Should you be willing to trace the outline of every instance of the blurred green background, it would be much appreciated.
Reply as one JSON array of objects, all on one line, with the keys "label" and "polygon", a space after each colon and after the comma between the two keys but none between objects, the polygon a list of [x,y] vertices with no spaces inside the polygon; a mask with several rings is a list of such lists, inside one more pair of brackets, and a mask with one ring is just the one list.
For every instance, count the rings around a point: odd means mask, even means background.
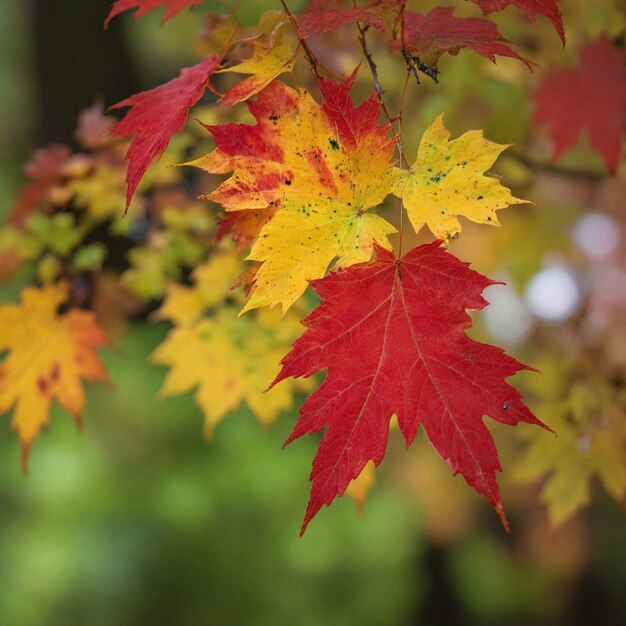
[{"label": "blurred green background", "polygon": [[[270,428],[262,428],[245,408],[225,419],[210,445],[202,439],[202,416],[189,396],[163,402],[155,400],[166,370],[146,364],[148,355],[166,334],[167,325],[135,322],[114,349],[102,352],[114,386],[90,389],[83,433],[79,435],[67,414],[53,413],[50,429],[34,444],[28,477],[20,473],[18,445],[5,417],[0,434],[0,626],[270,625],[274,626],[557,625],[620,624],[626,619],[626,534],[620,509],[598,490],[592,510],[553,531],[533,490],[505,484],[505,502],[510,498],[513,535],[505,535],[490,507],[448,472],[426,443],[406,454],[398,436],[392,436],[387,467],[383,468],[361,516],[348,497],[321,511],[302,540],[297,535],[308,494],[308,473],[316,442],[313,437],[280,449],[297,416],[297,406]],[[114,20],[106,34],[100,29],[110,3],[106,0],[3,0],[0,4],[0,205],[5,213],[22,180],[21,167],[33,147],[53,141],[70,143],[77,113],[99,96],[108,104],[167,79],[192,58],[187,42],[198,24],[187,12],[160,30],[158,11],[134,25],[129,15]],[[493,81],[484,88],[505,105],[489,110],[494,140],[511,141],[519,131],[506,112],[512,101],[527,109],[517,87]],[[417,123],[470,89],[460,56],[457,90],[429,95]],[[253,23],[260,12],[277,4],[259,0],[241,3],[243,19]],[[415,485],[400,474],[438,471],[442,468],[442,479]],[[16,297],[14,287],[0,291],[3,302]],[[419,465],[422,455],[433,456],[432,465]]]}]

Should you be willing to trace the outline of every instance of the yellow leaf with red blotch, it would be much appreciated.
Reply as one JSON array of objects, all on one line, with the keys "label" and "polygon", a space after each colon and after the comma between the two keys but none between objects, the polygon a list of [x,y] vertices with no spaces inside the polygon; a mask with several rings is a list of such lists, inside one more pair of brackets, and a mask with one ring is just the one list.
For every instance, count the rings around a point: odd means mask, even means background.
[{"label": "yellow leaf with red blotch", "polygon": [[[309,280],[320,278],[334,259],[343,267],[369,260],[374,243],[390,249],[387,236],[396,229],[385,220],[366,211],[381,203],[390,192],[393,166],[390,161],[396,144],[388,135],[388,125],[379,125],[379,102],[372,97],[355,109],[348,93],[352,78],[342,83],[322,81],[324,103],[320,107],[306,91],[296,91],[275,80],[248,106],[257,120],[257,125],[234,124],[208,127],[216,138],[217,150],[191,164],[213,173],[223,173],[233,170],[233,175],[207,197],[221,204],[228,211],[255,210],[277,207],[276,213],[263,227],[247,259],[263,263],[255,276],[255,290],[242,312],[259,307],[281,305],[285,312],[305,291]],[[333,106],[337,100],[343,103],[341,110]]]},{"label": "yellow leaf with red blotch", "polygon": [[153,353],[152,361],[170,368],[160,394],[163,398],[181,394],[196,388],[195,398],[205,417],[205,434],[210,438],[214,428],[228,412],[235,409],[244,401],[262,423],[270,423],[284,410],[293,406],[293,394],[296,389],[310,389],[310,381],[300,381],[288,387],[264,393],[268,386],[279,370],[279,362],[301,330],[297,317],[291,314],[282,320],[276,311],[262,311],[243,319],[237,320],[238,306],[227,304],[204,316],[204,309],[216,307],[219,303],[218,293],[221,287],[221,300],[231,293],[229,289],[240,268],[234,266],[235,256],[223,252],[194,272],[194,286],[171,285],[157,317],[173,321],[175,327]]},{"label": "yellow leaf with red blotch", "polygon": [[499,226],[495,211],[511,205],[528,202],[514,197],[495,177],[485,176],[484,172],[492,166],[501,152],[510,146],[494,143],[484,138],[481,130],[469,131],[450,142],[450,133],[443,124],[443,113],[426,131],[421,140],[416,161],[411,170],[396,169],[394,173],[393,193],[402,198],[412,224],[417,233],[426,224],[437,238],[447,241],[461,231],[461,225],[457,217],[461,215],[477,223]]},{"label": "yellow leaf with red blotch", "polygon": [[277,208],[273,206],[263,209],[234,211],[222,217],[216,237],[218,241],[229,235],[231,235],[239,250],[247,246],[256,239],[263,227],[272,219],[276,212]]},{"label": "yellow leaf with red blotch", "polygon": [[238,41],[252,46],[252,56],[236,65],[220,71],[247,74],[252,75],[230,89],[222,98],[222,104],[233,104],[244,101],[258,93],[268,85],[279,75],[292,70],[295,59],[295,53],[289,41],[286,31],[289,26],[289,19],[286,14],[280,11],[270,11],[261,16],[258,26],[250,31],[247,36]]},{"label": "yellow leaf with red blotch", "polygon": [[0,365],[0,413],[6,413],[14,409],[12,424],[22,443],[24,465],[30,445],[43,426],[47,424],[53,398],[80,423],[85,401],[82,380],[108,382],[107,373],[96,353],[96,348],[107,345],[108,339],[91,312],[75,309],[59,314],[58,309],[68,298],[68,287],[62,283],[41,288],[27,287],[22,290],[21,304],[0,305],[0,351],[9,351]]}]

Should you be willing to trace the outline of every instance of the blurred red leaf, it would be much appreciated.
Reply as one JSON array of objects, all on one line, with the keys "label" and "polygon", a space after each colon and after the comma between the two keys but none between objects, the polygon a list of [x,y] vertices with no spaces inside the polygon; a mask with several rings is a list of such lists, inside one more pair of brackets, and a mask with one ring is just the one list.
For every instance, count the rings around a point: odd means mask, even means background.
[{"label": "blurred red leaf", "polygon": [[548,124],[550,136],[554,144],[553,159],[557,159],[575,143],[582,131],[586,130],[592,148],[600,154],[611,172],[615,172],[620,158],[624,133],[626,129],[626,73],[624,69],[626,51],[613,47],[605,36],[581,48],[579,65],[576,69],[552,68],[542,80],[534,96],[535,108],[533,122],[537,125]]},{"label": "blurred red leaf", "polygon": [[95,150],[105,145],[111,141],[109,134],[110,131],[116,123],[116,119],[110,115],[106,115],[103,103],[98,99],[93,105],[88,108],[82,110],[79,114],[77,127],[75,133],[75,137],[82,147],[89,150]]},{"label": "blurred red leaf", "polygon": [[136,9],[133,19],[137,20],[146,14],[162,6],[166,6],[163,22],[173,17],[185,8],[195,6],[201,3],[204,0],[117,0],[113,5],[105,21],[105,28],[115,16],[129,10]]},{"label": "blurred red leaf", "polygon": [[482,9],[484,15],[488,15],[494,12],[501,11],[511,4],[517,8],[530,18],[534,24],[536,20],[536,14],[542,15],[552,22],[564,45],[565,43],[565,36],[562,18],[558,5],[559,0],[471,0],[475,3]]},{"label": "blurred red leaf", "polygon": [[404,31],[402,41],[395,44],[396,48],[402,47],[419,56],[422,61],[430,65],[436,65],[441,55],[445,53],[456,55],[461,49],[466,47],[494,62],[496,55],[518,59],[532,69],[532,62],[516,53],[507,45],[508,41],[501,36],[495,24],[479,18],[458,18],[453,16],[453,7],[437,7],[425,15],[410,11],[404,12]]},{"label": "blurred red leaf", "polygon": [[18,225],[23,225],[28,217],[33,213],[43,199],[47,191],[63,179],[63,167],[71,155],[71,150],[67,146],[60,144],[52,144],[46,147],[35,150],[30,161],[26,165],[24,170],[29,180],[19,193],[10,212],[9,220]]}]

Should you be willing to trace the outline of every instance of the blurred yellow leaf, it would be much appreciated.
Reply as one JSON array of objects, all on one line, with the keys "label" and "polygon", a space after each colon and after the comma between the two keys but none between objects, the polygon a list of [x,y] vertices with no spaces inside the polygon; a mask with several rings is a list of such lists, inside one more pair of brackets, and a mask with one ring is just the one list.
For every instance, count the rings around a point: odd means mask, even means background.
[{"label": "blurred yellow leaf", "polygon": [[64,283],[38,289],[31,287],[23,288],[20,305],[0,305],[0,351],[9,351],[0,367],[0,412],[4,413],[14,409],[12,424],[22,443],[24,466],[30,445],[42,427],[47,424],[51,403],[54,399],[79,422],[86,399],[80,379],[104,382],[108,380],[107,373],[94,350],[108,343],[108,339],[97,323],[92,313],[75,309],[59,315],[56,310],[68,299],[68,289]]},{"label": "blurred yellow leaf", "polygon": [[249,44],[252,48],[252,56],[236,65],[220,71],[248,74],[252,75],[229,90],[222,98],[223,104],[233,104],[244,101],[258,93],[276,77],[285,72],[291,71],[295,58],[293,49],[284,30],[289,27],[289,20],[285,13],[278,11],[270,11],[261,16],[258,26],[250,31],[248,35],[239,41]]},{"label": "blurred yellow leaf", "polygon": [[234,253],[218,253],[213,259],[194,270],[194,286],[169,285],[164,303],[157,313],[158,318],[171,320],[175,327],[153,353],[151,360],[170,368],[160,394],[163,398],[197,389],[195,398],[205,417],[205,430],[207,437],[211,437],[214,428],[226,414],[244,402],[262,423],[271,423],[281,411],[292,406],[294,390],[310,388],[310,381],[294,381],[284,387],[279,386],[266,393],[266,389],[278,373],[280,361],[302,329],[294,313],[282,319],[277,311],[261,311],[251,316],[237,320],[238,306],[232,303],[224,304],[212,314],[203,316],[204,310],[219,307],[228,296],[237,301],[237,295],[230,290],[241,268],[240,263]]},{"label": "blurred yellow leaf", "polygon": [[125,171],[121,168],[115,169],[108,165],[101,165],[86,177],[73,179],[68,184],[69,189],[73,192],[75,202],[78,206],[86,208],[88,214],[98,222],[107,220],[121,215],[124,211],[126,196]]},{"label": "blurred yellow leaf", "polygon": [[142,246],[131,249],[128,254],[130,266],[121,276],[121,283],[135,296],[144,300],[156,299],[162,297],[169,281],[176,280],[180,277],[183,267],[190,267],[199,261],[203,253],[203,246],[187,233],[171,229],[162,231],[156,230],[152,232],[146,246]]},{"label": "blurred yellow leaf", "polygon": [[221,15],[212,13],[207,16],[205,29],[199,34],[196,44],[196,46],[201,56],[207,57],[212,54],[216,54],[221,58],[235,38],[239,27],[237,19],[234,13],[227,15]]},{"label": "blurred yellow leaf", "polygon": [[597,379],[574,382],[560,398],[548,398],[538,412],[539,416],[556,431],[556,438],[544,432],[539,434],[528,432],[529,443],[525,454],[513,470],[513,478],[523,482],[533,482],[547,476],[541,492],[541,500],[546,504],[551,522],[556,526],[560,525],[582,508],[589,505],[591,482],[594,477],[598,478],[610,495],[619,501],[626,493],[626,393],[611,386],[609,381]]},{"label": "blurred yellow leaf", "polygon": [[168,285],[166,289],[166,296],[163,303],[154,316],[158,319],[167,319],[178,326],[191,324],[199,319],[205,310],[220,305],[228,295],[235,299],[241,300],[241,296],[238,292],[232,291],[238,276],[242,270],[241,263],[233,253],[225,252],[218,252],[207,262],[197,266],[193,272],[194,286],[189,286],[173,283]]}]

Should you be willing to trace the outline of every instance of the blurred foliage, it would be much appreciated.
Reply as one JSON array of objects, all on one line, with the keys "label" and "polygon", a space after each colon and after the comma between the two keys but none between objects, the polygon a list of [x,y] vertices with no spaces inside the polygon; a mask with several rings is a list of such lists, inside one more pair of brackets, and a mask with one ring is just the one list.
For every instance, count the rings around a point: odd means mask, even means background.
[{"label": "blurred foliage", "polygon": [[[486,505],[438,459],[424,438],[406,454],[393,432],[386,467],[351,487],[363,513],[348,498],[321,514],[302,540],[296,532],[306,500],[308,464],[316,442],[308,439],[281,451],[303,397],[265,428],[242,403],[217,427],[210,445],[202,439],[202,416],[190,393],[158,401],[166,370],[149,362],[149,356],[172,330],[153,315],[168,288],[189,286],[192,269],[205,257],[216,233],[218,210],[193,198],[214,188],[217,177],[192,178],[186,169],[167,167],[208,152],[207,134],[193,122],[149,173],[124,220],[124,145],[101,139],[99,129],[111,125],[98,105],[78,129],[79,150],[62,163],[62,173],[40,200],[50,209],[0,229],[0,300],[15,302],[23,283],[67,278],[72,284],[74,305],[91,307],[117,344],[101,354],[112,377],[112,387],[89,387],[84,431],[79,438],[69,418],[55,409],[48,432],[33,452],[29,477],[20,476],[17,450],[5,419],[1,450],[0,623],[14,626],[178,624],[346,624],[581,625],[619,623],[625,613],[626,535],[623,515],[625,482],[626,260],[622,249],[626,226],[624,164],[613,179],[583,140],[555,166],[546,159],[550,146],[545,134],[531,127],[532,92],[545,69],[531,73],[511,59],[499,59],[496,66],[467,51],[441,60],[441,83],[409,84],[403,116],[405,153],[413,160],[421,134],[442,110],[454,137],[478,127],[493,141],[513,144],[496,167],[518,196],[535,204],[501,211],[502,229],[483,229],[466,221],[451,250],[480,271],[509,283],[488,293],[493,306],[475,315],[475,339],[497,338],[513,355],[543,371],[522,375],[518,384],[536,414],[558,434],[493,428],[505,467],[501,482],[514,533],[505,537]],[[19,184],[18,169],[30,140],[31,90],[27,68],[28,22],[15,1],[0,4],[0,83],[6,96],[0,105],[0,128],[10,149],[0,155],[0,198],[4,215]],[[575,63],[577,47],[604,32],[623,46],[625,15],[621,0],[604,0],[600,3],[562,2],[568,42],[564,50],[548,21],[538,17],[536,26],[512,8],[490,16],[507,38],[521,42],[543,66]],[[206,8],[181,15],[161,28],[159,11],[134,24],[127,14],[125,24],[142,79],[148,87],[167,80],[203,46],[195,31]],[[557,319],[540,315],[530,295],[551,268],[565,269],[573,279],[574,291],[555,295],[561,305],[573,292],[572,306]],[[310,42],[329,70],[349,74],[363,57],[356,40],[343,29]],[[406,74],[402,60],[388,54],[382,37],[372,31],[370,37],[389,109],[397,112]],[[250,120],[244,105],[231,115],[208,100],[193,113],[207,124]],[[251,27],[274,1],[239,2],[239,21]],[[363,66],[354,90],[363,99],[372,91],[371,77]],[[315,89],[304,63],[285,79]],[[239,79],[222,74],[215,83],[223,93]],[[205,2],[211,12],[229,11],[233,2]],[[600,215],[609,230],[593,231],[587,218]],[[459,3],[459,15],[480,15],[472,3]],[[405,233],[405,248],[425,239]],[[393,222],[395,202],[382,211]]]}]

